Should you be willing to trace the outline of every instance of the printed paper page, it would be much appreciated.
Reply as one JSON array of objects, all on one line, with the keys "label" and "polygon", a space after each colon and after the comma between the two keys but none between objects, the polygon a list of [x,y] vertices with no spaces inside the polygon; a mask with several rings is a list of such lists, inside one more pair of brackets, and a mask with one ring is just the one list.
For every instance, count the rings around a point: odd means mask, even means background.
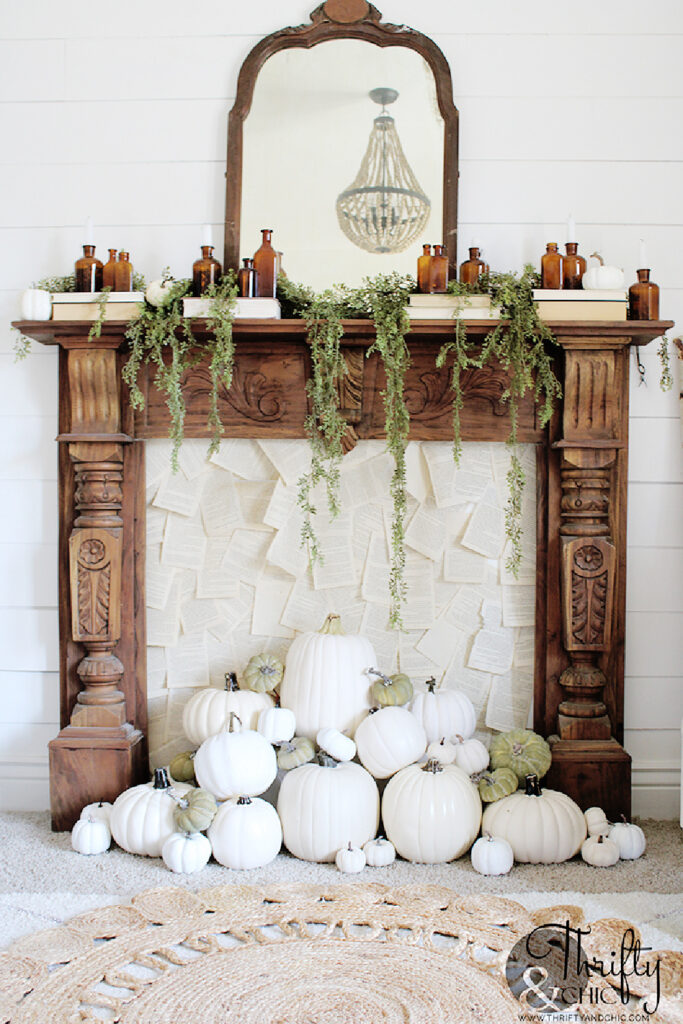
[{"label": "printed paper page", "polygon": [[186,635],[181,637],[176,647],[167,650],[167,684],[169,688],[182,687],[198,687],[208,685],[209,677],[205,643],[203,634]]},{"label": "printed paper page", "polygon": [[407,545],[433,561],[438,561],[443,553],[446,540],[446,516],[444,510],[437,508],[431,499],[425,503],[418,506],[409,523],[405,533],[405,539]]},{"label": "printed paper page", "polygon": [[181,471],[188,480],[194,480],[204,474],[210,464],[208,460],[208,452],[209,442],[205,440],[193,439],[185,439],[182,444],[178,455],[178,463]]},{"label": "printed paper page", "polygon": [[153,502],[154,506],[185,516],[192,516],[198,511],[202,485],[201,481],[189,480],[179,473],[169,475],[162,483]]},{"label": "printed paper page", "polygon": [[219,617],[219,621],[209,627],[209,632],[217,639],[221,641],[229,640],[233,632],[244,619],[248,617],[251,609],[249,604],[241,594],[236,598],[226,601],[216,601]]},{"label": "printed paper page", "polygon": [[248,480],[264,480],[275,479],[277,474],[272,464],[256,441],[244,439],[221,440],[219,449],[210,459],[216,465],[229,470],[239,477]]},{"label": "printed paper page", "polygon": [[371,502],[386,499],[389,494],[390,484],[393,471],[393,459],[389,454],[384,454],[363,462],[347,471],[341,474],[340,501],[341,508],[346,511],[365,505]]},{"label": "printed paper page", "polygon": [[403,624],[406,629],[426,629],[434,622],[435,614],[435,607],[433,577],[431,564],[425,559],[408,555],[405,568],[406,600],[403,610]]},{"label": "printed paper page", "polygon": [[399,634],[398,669],[409,676],[414,685],[421,684],[438,670],[438,666],[415,646],[423,635],[423,631],[407,631]]},{"label": "printed paper page", "polygon": [[354,556],[354,561],[356,565],[360,564],[361,569],[364,567],[368,551],[369,544],[372,533],[380,534],[384,532],[384,519],[382,507],[379,503],[374,503],[359,507],[353,511],[351,538]]},{"label": "printed paper page", "polygon": [[534,665],[535,653],[535,629],[530,627],[523,627],[515,630],[515,639],[513,661],[514,667],[528,667]]},{"label": "printed paper page", "polygon": [[201,527],[191,523],[173,514],[169,514],[167,521],[161,555],[161,565],[194,570],[203,563],[206,545],[206,537]]},{"label": "printed paper page", "polygon": [[181,626],[184,634],[202,633],[206,630],[220,621],[220,617],[216,603],[211,600],[192,600],[181,605],[180,613]]},{"label": "printed paper page", "polygon": [[230,599],[239,595],[239,580],[230,567],[224,567],[223,563],[230,541],[230,536],[223,538],[209,538],[206,547],[204,564],[197,573],[196,596],[200,599]]},{"label": "printed paper page", "polygon": [[149,505],[146,510],[146,542],[148,547],[153,545],[160,544],[163,540],[167,516],[166,510],[157,509]]},{"label": "printed paper page", "polygon": [[297,578],[308,574],[308,552],[301,544],[301,521],[298,515],[292,515],[282,528],[278,530],[267,551],[267,561],[269,565],[275,566]]},{"label": "printed paper page", "polygon": [[510,627],[533,626],[535,622],[536,589],[532,586],[503,586],[503,626]]},{"label": "printed paper page", "polygon": [[466,550],[460,547],[454,547],[446,550],[444,560],[444,579],[451,582],[477,584],[485,582],[487,562],[484,557],[474,552]]},{"label": "printed paper page", "polygon": [[266,510],[263,517],[263,523],[277,530],[282,529],[293,515],[301,516],[297,508],[297,489],[293,487],[286,487],[279,478],[273,490]]},{"label": "printed paper page", "polygon": [[469,668],[464,663],[464,648],[460,648],[448,667],[443,682],[444,688],[454,689],[466,695],[472,702],[476,710],[479,714],[486,706],[492,678],[490,674]]},{"label": "printed paper page", "polygon": [[457,494],[456,485],[456,469],[453,457],[453,451],[451,443],[431,443],[423,447],[423,454],[427,463],[428,471],[435,502],[438,508],[445,508],[461,501]]},{"label": "printed paper page", "polygon": [[467,634],[455,627],[445,619],[440,619],[435,622],[433,626],[426,631],[421,639],[416,645],[417,651],[429,658],[431,662],[443,669],[449,664],[460,647],[466,643]]},{"label": "printed paper page", "polygon": [[356,576],[351,538],[351,515],[347,514],[320,524],[317,528],[319,546],[324,559],[324,564],[315,564],[313,568],[314,589],[325,589],[333,587],[353,586],[356,581]]},{"label": "printed paper page", "polygon": [[215,470],[207,474],[201,498],[201,512],[204,528],[209,537],[228,537],[234,529],[242,524],[242,516],[233,476],[229,471]]},{"label": "printed paper page", "polygon": [[[181,738],[185,739],[185,746],[179,749],[188,749],[189,744],[184,736],[183,725],[183,716],[186,704],[196,692],[196,687],[179,687],[169,691],[167,714],[167,741],[171,742]],[[164,763],[168,764],[168,760]]]},{"label": "printed paper page", "polygon": [[274,636],[288,638],[292,638],[294,634],[291,629],[282,625],[281,619],[293,586],[293,580],[263,577],[256,584],[254,604],[251,625],[252,632],[260,637]]},{"label": "printed paper page", "polygon": [[164,439],[150,439],[145,441],[145,474],[147,486],[160,485],[163,479],[170,474],[169,442]]},{"label": "printed paper page", "polygon": [[160,703],[159,699],[151,695],[164,688],[166,679],[166,658],[164,649],[160,647],[153,647],[148,645],[146,649],[147,678],[148,704],[148,717],[151,718],[153,714],[153,708],[158,708],[163,705],[164,716],[166,707],[166,698]]},{"label": "printed paper page", "polygon": [[443,614],[445,620],[465,633],[469,634],[479,629],[482,624],[481,614],[480,614],[483,598],[482,590],[477,586],[461,585]]},{"label": "printed paper page", "polygon": [[389,591],[390,566],[387,546],[384,534],[374,533],[371,536],[362,581],[362,594],[363,600],[389,607],[390,602]]},{"label": "printed paper page", "polygon": [[173,568],[161,565],[161,544],[147,546],[145,562],[145,598],[147,606],[153,609],[161,610],[167,605],[175,572]]},{"label": "printed paper page", "polygon": [[254,529],[258,528],[269,529],[267,525],[263,522],[276,484],[272,481],[237,481],[236,486],[243,521],[250,524],[250,528]]},{"label": "printed paper page", "polygon": [[173,583],[167,604],[163,610],[147,608],[147,645],[152,646],[164,647],[177,645],[180,626],[179,617],[180,595],[180,580],[176,579]]},{"label": "printed paper page", "polygon": [[420,442],[410,441],[407,446],[405,455],[406,461],[406,490],[420,503],[425,502],[432,494],[431,483],[426,462],[423,456]]},{"label": "printed paper page", "polygon": [[[377,664],[367,667],[374,667],[387,674],[393,674],[396,670],[399,635],[396,631],[389,629],[388,614],[388,608],[380,605],[366,604],[360,626],[360,633],[369,639],[377,657]],[[368,682],[369,686],[376,680],[377,676],[368,676]]]},{"label": "printed paper page", "polygon": [[496,558],[500,555],[504,541],[504,514],[503,510],[495,506],[482,502],[475,507],[461,542],[463,546],[475,551],[489,558]]},{"label": "printed paper page", "polygon": [[507,731],[514,728],[526,728],[533,698],[533,675],[522,670],[513,670],[513,672],[503,675],[495,676],[492,681],[487,707],[485,723],[489,728],[501,731]]},{"label": "printed paper page", "polygon": [[275,468],[277,472],[287,486],[296,487],[300,478],[309,472],[311,460],[310,447],[306,441],[297,439],[298,440],[259,440],[258,444]]},{"label": "printed paper page", "polygon": [[455,492],[460,502],[478,502],[482,498],[487,487],[492,482],[493,474],[490,445],[486,444],[471,443],[464,447],[455,473]]},{"label": "printed paper page", "polygon": [[222,564],[222,568],[230,570],[236,576],[246,582],[254,581],[260,574],[265,566],[266,554],[272,542],[272,534],[261,530],[245,529],[238,528],[233,533],[225,557]]},{"label": "printed paper page", "polygon": [[280,621],[284,625],[294,630],[302,632],[313,631],[320,629],[330,611],[328,604],[327,591],[315,591],[307,576],[296,579]]},{"label": "printed paper page", "polygon": [[510,629],[485,627],[480,630],[475,637],[467,664],[471,668],[497,675],[508,673],[512,665],[513,651],[513,635]]}]

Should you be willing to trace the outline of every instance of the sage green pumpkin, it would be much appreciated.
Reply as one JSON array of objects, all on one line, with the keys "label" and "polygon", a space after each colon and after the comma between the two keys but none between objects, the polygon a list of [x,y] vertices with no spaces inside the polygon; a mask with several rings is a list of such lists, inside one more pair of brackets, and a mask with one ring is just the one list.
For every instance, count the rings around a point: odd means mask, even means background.
[{"label": "sage green pumpkin", "polygon": [[368,669],[368,673],[380,677],[371,685],[371,696],[374,703],[380,706],[403,706],[411,700],[413,695],[413,686],[408,676],[400,672],[389,677],[375,669]]},{"label": "sage green pumpkin", "polygon": [[194,760],[195,751],[187,750],[175,756],[169,765],[169,772],[172,778],[178,782],[195,783]]},{"label": "sage green pumpkin", "polygon": [[491,803],[501,799],[515,792],[518,787],[518,777],[511,768],[503,767],[492,771],[486,771],[482,773],[478,785],[479,794],[484,803]]},{"label": "sage green pumpkin", "polygon": [[255,692],[268,693],[276,689],[282,680],[284,673],[284,666],[278,658],[272,654],[262,653],[251,657],[243,674],[244,687]]},{"label": "sage green pumpkin", "polygon": [[212,794],[202,788],[195,788],[186,793],[180,798],[174,811],[174,821],[180,832],[194,833],[206,830],[212,822],[217,810],[217,803]]},{"label": "sage green pumpkin", "polygon": [[315,745],[309,738],[302,736],[295,736],[291,741],[281,744],[277,753],[277,763],[279,768],[283,770],[289,770],[310,762],[315,756]]},{"label": "sage green pumpkin", "polygon": [[490,764],[492,769],[505,768],[513,769],[520,783],[524,781],[527,775],[534,774],[540,779],[547,774],[551,764],[551,751],[549,745],[542,737],[530,730],[514,729],[494,737],[490,745]]}]

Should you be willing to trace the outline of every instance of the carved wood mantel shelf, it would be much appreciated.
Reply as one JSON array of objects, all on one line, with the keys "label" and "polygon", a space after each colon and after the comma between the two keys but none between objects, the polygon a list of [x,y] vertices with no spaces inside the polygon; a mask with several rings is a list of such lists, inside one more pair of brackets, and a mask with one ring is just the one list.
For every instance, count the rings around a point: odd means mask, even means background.
[{"label": "carved wood mantel shelf", "polygon": [[[50,781],[53,828],[70,828],[85,802],[111,799],[128,786],[147,778],[146,634],[144,584],[145,505],[144,439],[167,436],[169,420],[164,400],[146,376],[141,381],[147,408],[134,416],[119,372],[126,356],[125,323],[105,322],[101,337],[88,342],[88,323],[51,321],[16,323],[29,338],[59,346],[59,541],[61,733],[50,743]],[[537,445],[537,559],[534,710],[535,729],[553,739],[553,763],[547,784],[571,794],[582,806],[601,805],[611,819],[630,810],[630,756],[622,749],[628,427],[628,363],[630,346],[649,343],[673,325],[663,322],[553,323],[558,344],[557,367],[565,396],[548,428],[540,429],[531,399],[520,408],[519,440]],[[227,437],[303,437],[309,358],[304,322],[241,320],[234,324],[237,353],[233,387],[220,395],[219,408]],[[435,369],[436,351],[453,330],[451,321],[417,321],[408,336],[411,358],[406,394],[413,440],[448,440],[452,437],[449,368]],[[350,427],[347,442],[383,436],[383,372],[376,357],[364,358],[375,332],[369,321],[347,321],[342,342],[348,370],[340,400]],[[508,382],[504,369],[496,365],[469,371],[463,379],[462,435],[465,440],[505,441],[509,430],[508,410],[500,400]],[[210,384],[207,364],[200,360],[185,376],[186,437],[205,437]],[[491,329],[491,322],[469,321],[468,338],[476,341]],[[192,326],[199,346],[206,335],[206,323],[196,320]]]}]

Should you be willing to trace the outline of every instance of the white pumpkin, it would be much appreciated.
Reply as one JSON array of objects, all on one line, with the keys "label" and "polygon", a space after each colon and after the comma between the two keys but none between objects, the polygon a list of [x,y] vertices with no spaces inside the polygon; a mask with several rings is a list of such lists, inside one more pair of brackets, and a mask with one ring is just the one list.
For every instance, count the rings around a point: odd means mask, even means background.
[{"label": "white pumpkin", "polygon": [[200,832],[187,833],[178,831],[167,838],[162,848],[162,859],[171,872],[186,874],[193,873],[205,867],[209,860],[212,852],[209,840]]},{"label": "white pumpkin", "polygon": [[347,846],[340,849],[335,856],[335,863],[339,871],[346,873],[359,873],[366,865],[366,857],[363,849],[354,846],[349,842]]},{"label": "white pumpkin", "polygon": [[593,836],[589,836],[582,845],[581,850],[581,858],[589,865],[597,867],[610,867],[617,863],[619,859],[619,847],[615,842],[601,834]]},{"label": "white pumpkin", "polygon": [[359,765],[351,762],[330,764],[305,764],[290,771],[282,781],[277,807],[282,824],[285,846],[294,856],[304,860],[320,862],[331,862],[335,860],[336,852],[350,841],[353,845],[360,846],[376,835],[379,819],[379,795],[375,781],[369,773]]},{"label": "white pumpkin", "polygon": [[477,774],[485,770],[489,764],[489,752],[485,745],[476,738],[465,739],[461,736],[456,736],[455,755],[455,763],[469,775]]},{"label": "white pumpkin", "polygon": [[385,838],[378,838],[368,841],[363,847],[363,851],[365,855],[367,865],[373,867],[380,867],[387,866],[394,862],[396,857],[395,845]]},{"label": "white pumpkin", "polygon": [[226,729],[204,741],[197,752],[194,759],[195,773],[199,786],[207,790],[218,800],[241,796],[256,796],[266,791],[275,779],[277,772],[277,758],[273,748],[266,738],[256,731],[248,729],[235,730],[236,716],[232,713]]},{"label": "white pumpkin", "polygon": [[382,799],[382,817],[386,833],[400,855],[409,861],[425,863],[441,863],[453,860],[468,850],[478,833],[481,820],[481,801],[476,787],[462,770],[455,765],[442,766],[436,761],[429,761],[424,765],[411,765],[398,772],[388,783]]},{"label": "white pumpkin", "polygon": [[258,717],[257,731],[272,744],[277,744],[290,741],[294,735],[296,726],[295,717],[291,710],[280,707],[272,707],[261,711]]},{"label": "white pumpkin", "polygon": [[357,748],[355,742],[348,736],[336,729],[327,727],[320,730],[316,737],[316,742],[319,748],[338,761],[351,761],[355,757]]},{"label": "white pumpkin", "polygon": [[590,257],[598,260],[598,266],[592,265],[585,271],[582,280],[582,285],[584,290],[624,289],[625,285],[624,273],[621,268],[605,264],[603,259],[599,254],[594,252]]},{"label": "white pumpkin", "polygon": [[108,850],[111,842],[111,833],[108,825],[104,820],[92,817],[85,818],[81,817],[74,825],[71,836],[72,847],[77,852],[84,855],[98,855]]},{"label": "white pumpkin", "polygon": [[425,752],[427,745],[427,738],[424,730],[418,721],[406,708],[399,706],[386,706],[378,710],[370,713],[358,726],[355,739],[360,761],[373,777],[380,779],[388,778],[404,767],[418,760]]},{"label": "white pumpkin", "polygon": [[52,301],[51,294],[45,290],[32,288],[24,290],[21,296],[20,306],[22,319],[26,320],[41,321],[50,320],[52,313]]},{"label": "white pumpkin", "polygon": [[93,818],[104,821],[109,826],[110,822],[112,806],[111,802],[106,802],[100,801],[100,802],[88,804],[82,810],[80,816],[81,819]]},{"label": "white pumpkin", "polygon": [[171,786],[166,769],[156,769],[153,782],[135,786],[123,792],[116,800],[112,808],[110,821],[112,835],[119,846],[130,853],[153,857],[160,857],[164,842],[176,830],[174,811],[177,805],[177,797],[193,788],[187,784],[175,783]]},{"label": "white pumpkin", "polygon": [[245,729],[257,729],[260,712],[274,707],[274,701],[268,694],[239,689],[235,673],[227,673],[225,677],[225,687],[221,690],[211,687],[200,689],[186,704],[183,715],[183,730],[191,744],[198,746],[211,736],[215,735],[223,730],[231,713],[236,713]]},{"label": "white pumpkin", "polygon": [[548,789],[541,791],[536,776],[529,775],[526,782],[526,792],[521,790],[488,805],[483,815],[482,830],[495,837],[505,839],[510,843],[516,862],[533,863],[558,863],[569,859],[579,851],[586,836],[586,824],[583,814],[577,804],[565,794]]},{"label": "white pumpkin", "polygon": [[415,695],[409,709],[422,725],[426,733],[428,743],[435,742],[444,737],[459,735],[466,739],[473,735],[476,725],[476,714],[472,703],[466,695],[454,690],[446,689],[435,689],[435,680],[432,678],[426,682],[427,692]]},{"label": "white pumpkin", "polygon": [[638,859],[646,850],[646,840],[642,829],[634,824],[630,824],[625,821],[614,824],[609,833],[609,837],[618,847],[620,858],[624,860]]},{"label": "white pumpkin", "polygon": [[443,737],[441,740],[430,743],[427,748],[426,753],[426,760],[433,759],[439,761],[441,765],[456,763],[456,745]]},{"label": "white pumpkin", "polygon": [[514,864],[514,856],[512,848],[506,839],[496,838],[488,834],[479,838],[471,848],[471,862],[474,870],[483,875],[490,876],[498,876],[508,874]]},{"label": "white pumpkin", "polygon": [[601,808],[595,807],[591,807],[584,812],[584,816],[586,823],[589,836],[608,835],[612,827],[611,823],[607,819],[605,813]]},{"label": "white pumpkin", "polygon": [[153,306],[159,308],[167,304],[171,297],[171,291],[176,281],[169,277],[167,277],[150,282],[145,292],[145,297],[148,303]]},{"label": "white pumpkin", "polygon": [[358,725],[370,707],[370,682],[366,672],[377,661],[370,641],[360,635],[348,636],[343,634],[339,616],[329,614],[320,632],[309,632],[299,635],[291,644],[286,660],[285,673],[280,689],[281,705],[295,711],[298,734],[314,740],[320,728],[333,727],[353,737]]},{"label": "white pumpkin", "polygon": [[262,799],[241,796],[236,799],[230,799],[221,805],[207,833],[216,861],[229,868],[243,870],[261,867],[271,862],[279,853],[282,842],[282,829],[277,812],[271,804]]}]

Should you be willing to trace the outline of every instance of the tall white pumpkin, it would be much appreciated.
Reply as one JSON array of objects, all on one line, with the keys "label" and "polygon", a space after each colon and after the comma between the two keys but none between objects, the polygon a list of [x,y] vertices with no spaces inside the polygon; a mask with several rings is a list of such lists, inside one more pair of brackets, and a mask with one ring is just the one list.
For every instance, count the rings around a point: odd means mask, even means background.
[{"label": "tall white pumpkin", "polygon": [[565,794],[547,789],[541,791],[536,775],[528,775],[526,781],[526,791],[521,790],[488,805],[483,815],[482,830],[494,837],[506,839],[512,847],[515,861],[529,863],[558,863],[567,860],[579,852],[587,833],[586,824],[583,813],[575,802]]},{"label": "tall white pumpkin", "polygon": [[408,765],[418,760],[425,752],[427,741],[424,729],[414,716],[405,708],[397,706],[388,706],[368,714],[357,728],[355,738],[358,753],[361,763],[375,778],[382,779],[387,778]]},{"label": "tall white pumpkin", "polygon": [[226,673],[224,690],[211,687],[202,688],[188,701],[183,714],[183,731],[191,743],[198,746],[211,736],[215,735],[222,731],[229,720],[230,714],[234,713],[239,717],[244,728],[257,730],[259,713],[274,706],[274,701],[269,695],[239,688],[235,673]]},{"label": "tall white pumpkin", "polygon": [[353,762],[331,763],[331,759],[325,759],[328,763],[303,765],[288,772],[281,784],[277,806],[283,829],[285,846],[296,857],[304,860],[320,862],[333,862],[338,850],[350,842],[355,846],[361,846],[376,835],[379,819],[379,795],[375,781],[365,769]]},{"label": "tall white pumpkin", "polygon": [[242,796],[256,796],[266,791],[275,779],[277,772],[277,761],[275,751],[267,739],[258,732],[247,729],[233,731],[236,717],[233,712],[226,729],[204,741],[195,755],[194,765],[197,782],[218,800]]},{"label": "tall white pumpkin", "polygon": [[426,732],[428,743],[436,742],[443,738],[449,739],[457,734],[465,740],[472,736],[476,726],[476,714],[472,703],[466,695],[454,690],[446,689],[437,689],[433,678],[426,682],[427,691],[416,694],[410,705],[410,710],[422,725]]},{"label": "tall white pumpkin", "polygon": [[282,842],[282,828],[275,808],[263,799],[242,796],[227,801],[221,805],[207,833],[216,861],[229,868],[244,870],[263,866],[271,862],[279,853]]},{"label": "tall white pumpkin", "polygon": [[370,641],[359,635],[344,635],[338,615],[328,615],[320,632],[305,632],[293,640],[286,658],[285,674],[280,689],[281,706],[292,709],[296,717],[298,734],[314,740],[320,728],[332,727],[353,736],[357,727],[371,706],[370,688],[372,684],[366,672],[377,660]]},{"label": "tall white pumpkin", "polygon": [[166,769],[156,769],[154,781],[133,787],[123,792],[114,802],[110,817],[110,830],[117,844],[129,853],[160,858],[165,840],[177,830],[174,818],[174,811],[177,805],[176,798],[189,790],[191,786],[176,782],[171,786]]},{"label": "tall white pumpkin", "polygon": [[422,863],[444,863],[457,858],[469,849],[478,833],[481,820],[481,801],[476,787],[464,771],[453,764],[443,766],[433,759],[422,765],[411,765],[398,772],[388,783],[382,799],[382,816],[387,838],[391,840],[399,854],[407,860]]}]

